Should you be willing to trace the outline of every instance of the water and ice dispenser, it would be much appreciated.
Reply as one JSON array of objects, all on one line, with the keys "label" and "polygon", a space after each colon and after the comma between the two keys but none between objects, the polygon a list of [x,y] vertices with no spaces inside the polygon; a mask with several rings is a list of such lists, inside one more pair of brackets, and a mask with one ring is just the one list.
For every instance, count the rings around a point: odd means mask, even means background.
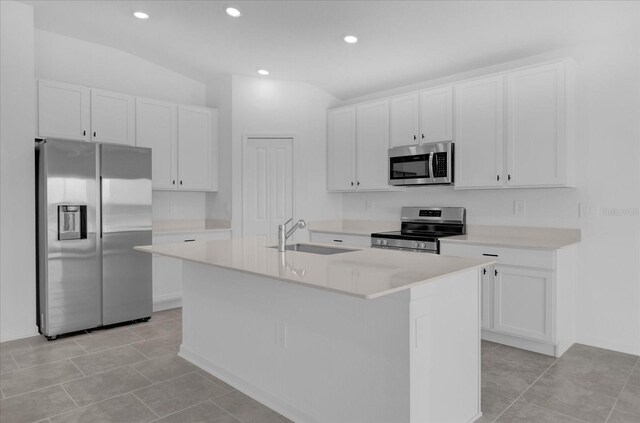
[{"label": "water and ice dispenser", "polygon": [[86,239],[87,235],[86,226],[86,205],[70,205],[58,205],[58,240],[69,240]]}]

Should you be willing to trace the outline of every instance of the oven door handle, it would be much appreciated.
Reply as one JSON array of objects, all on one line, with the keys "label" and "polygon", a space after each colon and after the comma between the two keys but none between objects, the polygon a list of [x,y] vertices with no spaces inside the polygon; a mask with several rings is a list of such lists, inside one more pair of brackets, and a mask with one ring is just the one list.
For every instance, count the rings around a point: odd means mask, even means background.
[{"label": "oven door handle", "polygon": [[433,151],[429,153],[429,155],[428,168],[430,173],[430,177],[433,183],[435,180],[433,166],[434,153]]}]

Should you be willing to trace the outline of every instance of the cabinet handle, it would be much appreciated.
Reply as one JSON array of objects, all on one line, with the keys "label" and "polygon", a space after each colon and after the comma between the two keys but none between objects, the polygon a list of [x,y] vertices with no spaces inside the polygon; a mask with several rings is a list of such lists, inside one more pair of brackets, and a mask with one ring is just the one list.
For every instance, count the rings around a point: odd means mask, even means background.
[{"label": "cabinet handle", "polygon": [[174,180],[172,180],[172,184],[175,185],[176,181]]},{"label": "cabinet handle", "polygon": [[483,274],[486,275],[487,271],[486,273],[486,268],[483,269]]},{"label": "cabinet handle", "polygon": [[344,241],[340,239],[334,239],[333,241],[338,243],[342,243]]},{"label": "cabinet handle", "polygon": [[497,276],[498,274],[498,272],[496,268],[494,271],[494,276]]},{"label": "cabinet handle", "polygon": [[500,182],[500,175],[498,175],[496,177],[498,182],[499,180]]},{"label": "cabinet handle", "polygon": [[360,186],[360,181],[357,181],[357,186]]},{"label": "cabinet handle", "polygon": [[83,130],[83,136],[86,136],[86,130]]},{"label": "cabinet handle", "polygon": [[496,254],[483,253],[483,256],[498,257],[498,255]]},{"label": "cabinet handle", "polygon": [[416,137],[415,133],[413,137],[414,141],[417,140],[417,135]]},{"label": "cabinet handle", "polygon": [[96,131],[93,132],[93,137],[94,137],[98,136],[96,135]]},{"label": "cabinet handle", "polygon": [[352,180],[351,182],[351,186],[354,186],[354,182]]},{"label": "cabinet handle", "polygon": [[194,239],[185,239],[184,242],[193,242],[196,240]]},{"label": "cabinet handle", "polygon": [[424,132],[421,136],[422,139],[426,138],[425,137]]},{"label": "cabinet handle", "polygon": [[511,175],[509,173],[508,175],[508,181],[512,180],[511,179]]},{"label": "cabinet handle", "polygon": [[181,179],[180,181],[180,185],[183,185],[183,181]]}]

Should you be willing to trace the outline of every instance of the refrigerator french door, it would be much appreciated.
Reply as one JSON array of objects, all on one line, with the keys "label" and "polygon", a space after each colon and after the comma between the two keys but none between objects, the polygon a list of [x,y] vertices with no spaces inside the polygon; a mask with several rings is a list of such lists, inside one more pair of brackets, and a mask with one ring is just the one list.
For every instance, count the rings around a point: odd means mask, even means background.
[{"label": "refrigerator french door", "polygon": [[66,333],[117,323],[148,318],[152,311],[152,280],[151,257],[132,249],[137,245],[151,244],[151,155],[149,149],[65,140],[47,139],[36,142],[38,299],[38,323],[41,333],[52,339]]}]

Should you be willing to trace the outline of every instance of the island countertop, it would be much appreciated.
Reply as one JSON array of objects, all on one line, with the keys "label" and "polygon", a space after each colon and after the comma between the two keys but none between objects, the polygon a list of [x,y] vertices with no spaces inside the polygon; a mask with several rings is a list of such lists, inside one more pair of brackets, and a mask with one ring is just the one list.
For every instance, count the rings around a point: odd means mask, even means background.
[{"label": "island countertop", "polygon": [[491,264],[496,261],[490,259],[453,257],[414,252],[367,248],[331,255],[324,255],[293,251],[282,253],[256,239],[233,239],[229,240],[201,241],[136,247],[137,250],[275,279],[291,283],[367,299],[372,299],[404,290],[420,284],[443,278],[451,275]]}]

